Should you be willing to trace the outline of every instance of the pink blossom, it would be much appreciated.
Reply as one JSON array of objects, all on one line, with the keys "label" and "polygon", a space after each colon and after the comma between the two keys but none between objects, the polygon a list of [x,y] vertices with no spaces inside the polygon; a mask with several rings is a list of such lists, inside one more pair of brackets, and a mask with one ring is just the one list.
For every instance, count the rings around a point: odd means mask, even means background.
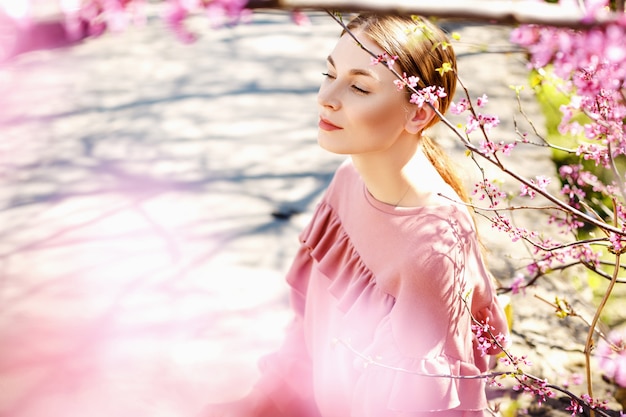
[{"label": "pink blossom", "polygon": [[500,200],[506,198],[506,193],[500,190],[496,183],[485,178],[482,182],[476,183],[474,187],[473,194],[478,195],[480,200],[484,200],[486,199],[490,201],[490,208],[492,208],[499,204]]},{"label": "pink blossom", "polygon": [[[213,0],[205,6],[207,16],[212,27],[217,28],[226,25],[234,25],[243,22],[249,21],[251,12],[245,8],[247,1],[245,0]],[[198,0],[190,0],[194,2]]]},{"label": "pink blossom", "polygon": [[496,151],[496,147],[493,141],[481,140],[479,145],[479,149],[482,154],[489,155],[493,155]]},{"label": "pink blossom", "polygon": [[[583,244],[581,245],[577,245],[570,253],[574,259],[578,259],[588,264],[593,265],[598,268],[600,259],[600,252],[594,252],[591,247],[587,244]],[[577,226],[582,228],[582,225]]]},{"label": "pink blossom", "polygon": [[513,355],[509,356],[511,357],[507,356],[501,358],[500,361],[502,363],[506,366],[513,366],[517,367],[522,366],[532,366],[532,362],[528,359],[527,355],[523,355],[519,357]]},{"label": "pink blossom", "polygon": [[[545,176],[541,175],[540,176],[536,176],[536,180],[530,180],[531,185],[534,185],[542,191],[546,191],[546,186],[550,183],[551,179]],[[521,184],[520,196],[529,196],[532,200],[536,195],[536,191],[527,185],[525,184]]]},{"label": "pink blossom", "polygon": [[489,132],[493,128],[499,125],[500,121],[497,115],[488,115],[479,113],[476,118],[473,114],[469,115],[467,120],[466,131],[467,133],[471,133],[479,127],[481,127],[486,131],[484,132]]},{"label": "pink blossom", "polygon": [[437,102],[438,98],[446,96],[446,92],[442,87],[432,86],[428,86],[411,95],[410,102],[416,105],[421,108],[424,104],[428,103],[432,104]]},{"label": "pink blossom", "polygon": [[124,30],[128,27],[129,23],[129,17],[124,7],[124,6],[120,0],[104,0],[103,3],[106,10],[106,14],[105,15],[107,23],[107,27],[111,30],[116,32],[120,32]]},{"label": "pink blossom", "polygon": [[497,115],[488,115],[478,114],[478,119],[480,123],[488,133],[491,129],[499,125],[500,121]]},{"label": "pink blossom", "polygon": [[383,53],[383,54],[378,55],[375,57],[371,57],[370,60],[370,65],[376,65],[379,63],[385,63],[388,67],[389,69],[393,69],[392,68],[398,58],[398,56],[391,56],[387,53]]},{"label": "pink blossom", "polygon": [[485,94],[481,95],[483,96],[477,98],[476,103],[477,107],[483,107],[488,101],[488,96]]},{"label": "pink blossom", "polygon": [[525,294],[525,285],[524,287],[525,280],[523,276],[524,275],[518,274],[514,279],[512,284],[511,285],[511,291],[513,294],[517,294],[521,292],[524,296]]},{"label": "pink blossom", "polygon": [[[622,387],[626,387],[626,332],[622,331],[614,331],[608,335],[608,341],[601,339],[594,353],[600,368],[606,377],[613,380],[618,385]],[[612,346],[616,347],[615,351]]]},{"label": "pink blossom", "polygon": [[389,69],[393,69],[392,68],[395,63],[395,62],[398,58],[398,56],[388,56],[386,62],[387,65]]},{"label": "pink blossom", "polygon": [[493,155],[499,152],[506,156],[510,156],[512,149],[516,146],[516,142],[507,144],[503,141],[497,143],[489,140],[481,140],[479,147],[481,153],[488,156]]},{"label": "pink blossom", "polygon": [[527,196],[531,198],[532,199],[536,196],[536,192],[526,184],[521,184],[520,187],[520,196]]},{"label": "pink blossom", "polygon": [[192,43],[197,39],[197,35],[188,30],[184,24],[184,22],[188,15],[188,11],[184,6],[182,2],[177,0],[171,0],[165,10],[163,17],[166,23],[182,43]]},{"label": "pink blossom", "polygon": [[578,414],[583,412],[583,408],[576,399],[571,399],[570,404],[569,406],[564,409],[567,411],[572,411],[572,412],[571,416],[575,416]]},{"label": "pink blossom", "polygon": [[308,16],[303,12],[298,10],[294,10],[291,14],[291,18],[294,23],[299,26],[307,26],[311,25],[311,22]]},{"label": "pink blossom", "polygon": [[398,90],[403,90],[406,85],[407,85],[413,88],[417,87],[417,86],[419,82],[419,77],[411,76],[407,77],[406,73],[403,73],[403,75],[402,79],[397,79],[393,81],[396,86]]},{"label": "pink blossom", "polygon": [[[622,237],[622,236],[612,232],[609,235],[609,240],[611,243],[612,251],[616,253],[621,253],[624,248],[624,246],[626,242]],[[626,374],[625,377],[626,379]]]},{"label": "pink blossom", "polygon": [[526,268],[528,272],[531,276],[537,275],[541,270],[541,269],[538,262],[532,262],[526,266]]},{"label": "pink blossom", "polygon": [[409,76],[407,80],[407,84],[411,87],[416,88],[420,80],[420,78],[415,76]]},{"label": "pink blossom", "polygon": [[575,373],[571,375],[570,380],[572,385],[579,385],[583,384],[584,380],[584,376],[579,373]]},{"label": "pink blossom", "polygon": [[479,124],[478,120],[471,115],[469,117],[468,115],[467,123],[465,129],[466,133],[469,134],[473,132],[478,129],[480,125]]},{"label": "pink blossom", "polygon": [[508,337],[500,333],[494,336],[495,327],[489,324],[489,318],[487,317],[484,322],[472,324],[471,328],[474,334],[476,343],[476,347],[481,353],[481,357],[491,353],[493,348],[500,346],[500,347],[507,346],[509,343]]},{"label": "pink blossom", "polygon": [[466,111],[470,106],[470,104],[468,100],[464,98],[461,98],[458,103],[456,103],[452,102],[450,106],[450,112],[457,115],[462,113]]}]

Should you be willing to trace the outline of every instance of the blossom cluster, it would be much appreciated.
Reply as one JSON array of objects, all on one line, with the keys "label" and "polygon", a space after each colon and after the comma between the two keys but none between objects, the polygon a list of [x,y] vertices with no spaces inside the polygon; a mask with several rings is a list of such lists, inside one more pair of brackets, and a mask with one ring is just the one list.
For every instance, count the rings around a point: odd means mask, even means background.
[{"label": "blossom cluster", "polygon": [[[591,397],[587,394],[583,394],[580,399],[585,402],[588,407],[592,409],[607,409],[608,401],[604,400],[598,400]],[[575,416],[579,414],[582,414],[584,410],[583,406],[579,400],[575,398],[571,398],[570,405],[564,410],[571,411],[571,416]],[[622,413],[619,414],[622,415]]]},{"label": "blossom cluster", "polygon": [[447,95],[443,87],[433,86],[428,86],[419,90],[411,95],[410,102],[417,105],[420,108],[424,106],[424,104],[433,104],[437,102],[439,98],[445,97]]},{"label": "blossom cluster", "polygon": [[542,380],[534,378],[529,377],[528,375],[523,374],[518,377],[519,383],[513,386],[512,389],[515,391],[519,391],[531,394],[537,398],[537,403],[540,405],[546,402],[548,398],[555,398],[555,392],[551,389],[547,380]]},{"label": "blossom cluster", "polygon": [[537,234],[522,227],[515,227],[512,222],[509,218],[499,215],[495,216],[491,219],[491,226],[501,232],[509,234],[510,238],[514,243],[520,239],[527,239],[531,238]]},{"label": "blossom cluster", "polygon": [[501,190],[495,180],[484,179],[474,185],[473,195],[478,195],[479,201],[485,200],[490,201],[489,208],[493,208],[497,206],[501,201],[507,197],[507,194]]},{"label": "blossom cluster", "polygon": [[370,63],[371,65],[375,65],[379,63],[383,63],[386,64],[389,69],[392,69],[395,63],[398,58],[398,56],[392,56],[386,53],[384,53],[371,58],[371,62]]},{"label": "blossom cluster", "polygon": [[489,140],[480,140],[480,152],[485,155],[491,156],[496,154],[501,153],[506,156],[510,156],[512,150],[515,148],[516,144],[515,142],[511,143],[505,143],[504,141],[496,142]]},{"label": "blossom cluster", "polygon": [[[617,190],[624,187],[623,177],[613,177],[614,159],[626,154],[626,128],[624,124],[626,113],[625,89],[626,85],[626,48],[622,45],[626,35],[626,14],[608,23],[581,30],[532,25],[523,25],[513,31],[511,40],[529,51],[531,65],[535,70],[549,67],[562,82],[557,86],[570,100],[559,107],[563,115],[558,128],[561,134],[568,134],[580,139],[575,151],[581,159],[579,164],[562,167],[559,172],[563,182],[562,193],[573,207],[578,208],[590,190],[616,201],[615,211],[623,225],[623,200]],[[609,9],[609,0],[592,0],[585,2],[586,10],[585,20],[599,20]],[[586,169],[582,161],[590,161],[599,169],[607,170],[613,178],[605,185]],[[616,238],[619,247],[622,239]]]},{"label": "blossom cluster", "polygon": [[[487,132],[499,125],[500,121],[497,115],[493,115],[477,113],[473,111],[473,106],[467,98],[461,98],[457,103],[451,103],[450,110],[451,113],[457,115],[461,114],[467,111],[469,112],[465,128],[466,133],[469,134],[480,128]],[[475,100],[475,107],[479,108],[485,106],[488,101],[488,97],[484,94]]]},{"label": "blossom cluster", "polygon": [[[408,76],[404,72],[401,78],[394,80],[394,84],[399,92],[401,91],[407,86],[413,91],[410,98],[410,102],[417,105],[420,109],[425,104],[433,104],[437,102],[439,98],[442,98],[448,96],[444,88],[440,86],[427,86],[421,89],[417,89],[420,78],[415,76]],[[391,69],[398,57],[385,54],[383,55],[379,55],[371,60],[371,64],[384,63]]]},{"label": "blossom cluster", "polygon": [[408,87],[416,88],[419,82],[419,77],[413,76],[408,76],[404,72],[403,75],[402,79],[398,79],[394,80],[394,83],[399,91],[403,90],[405,86],[410,86]]},{"label": "blossom cluster", "polygon": [[[546,191],[546,188],[549,184],[551,180],[547,177],[542,175],[538,175],[535,180],[530,180],[530,183],[535,186],[542,191]],[[532,188],[525,184],[522,184],[520,194],[522,196],[527,196],[533,199],[536,195],[536,191]]]},{"label": "blossom cluster", "polygon": [[471,326],[473,334],[475,335],[476,345],[482,356],[488,355],[490,351],[497,347],[505,347],[509,342],[507,336],[501,333],[494,335],[495,327],[489,324],[489,318],[487,317],[486,321],[483,323],[476,322]]}]

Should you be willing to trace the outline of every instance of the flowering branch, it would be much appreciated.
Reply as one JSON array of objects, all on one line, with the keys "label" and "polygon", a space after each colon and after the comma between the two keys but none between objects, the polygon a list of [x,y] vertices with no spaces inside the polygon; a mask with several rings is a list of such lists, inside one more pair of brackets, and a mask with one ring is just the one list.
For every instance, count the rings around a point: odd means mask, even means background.
[{"label": "flowering branch", "polygon": [[[474,154],[476,154],[497,167],[504,173],[510,176],[520,183],[539,194],[562,209],[573,214],[580,219],[601,229],[615,233],[619,235],[626,236],[626,232],[619,228],[610,225],[594,217],[590,216],[549,193],[544,189],[538,186],[533,182],[526,179],[520,175],[504,166],[501,161],[489,154],[484,152],[463,135],[461,131],[436,108],[432,107],[441,120],[462,142],[466,148]],[[457,79],[464,90],[466,97],[470,101],[469,91],[457,76]],[[477,116],[471,104],[469,108],[474,116]],[[487,134],[481,125],[482,131],[488,141]]]}]

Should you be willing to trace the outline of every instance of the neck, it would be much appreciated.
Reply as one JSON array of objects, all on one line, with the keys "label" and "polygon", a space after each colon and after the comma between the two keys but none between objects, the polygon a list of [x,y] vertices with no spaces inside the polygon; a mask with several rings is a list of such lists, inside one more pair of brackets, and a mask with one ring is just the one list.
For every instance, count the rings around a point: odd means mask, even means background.
[{"label": "neck", "polygon": [[420,141],[414,139],[411,146],[405,147],[403,151],[390,155],[352,155],[353,164],[359,173],[371,195],[377,200],[394,206],[409,207],[425,206],[433,202],[432,198],[438,193],[444,193],[451,196],[449,187],[441,177],[435,168],[421,150]]},{"label": "neck", "polygon": [[379,201],[392,205],[400,205],[412,193],[410,189],[416,189],[418,182],[413,168],[422,164],[418,159],[426,159],[421,151],[418,138],[412,137],[401,146],[396,146],[388,151],[372,154],[360,154],[351,156],[353,163],[363,180],[370,194]]}]

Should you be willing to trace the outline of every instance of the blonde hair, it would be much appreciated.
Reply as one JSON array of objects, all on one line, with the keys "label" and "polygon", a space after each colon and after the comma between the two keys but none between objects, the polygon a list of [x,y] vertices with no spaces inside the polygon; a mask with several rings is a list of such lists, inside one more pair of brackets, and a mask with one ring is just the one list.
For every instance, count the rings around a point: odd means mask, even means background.
[{"label": "blonde hair", "polygon": [[[447,95],[438,99],[438,109],[442,115],[448,110],[457,85],[456,72],[457,68],[455,53],[442,29],[425,19],[415,16],[361,14],[350,21],[346,26],[351,32],[358,30],[391,56],[397,56],[396,63],[405,75],[419,77],[420,81],[417,87],[435,86],[442,87]],[[422,136],[422,150],[441,176],[455,191],[464,202],[469,202],[468,195],[460,179],[453,169],[449,157],[437,143],[427,136]],[[424,129],[426,129],[439,122],[439,117],[435,116]],[[450,64],[450,71],[436,71],[444,67],[445,63]]]}]

